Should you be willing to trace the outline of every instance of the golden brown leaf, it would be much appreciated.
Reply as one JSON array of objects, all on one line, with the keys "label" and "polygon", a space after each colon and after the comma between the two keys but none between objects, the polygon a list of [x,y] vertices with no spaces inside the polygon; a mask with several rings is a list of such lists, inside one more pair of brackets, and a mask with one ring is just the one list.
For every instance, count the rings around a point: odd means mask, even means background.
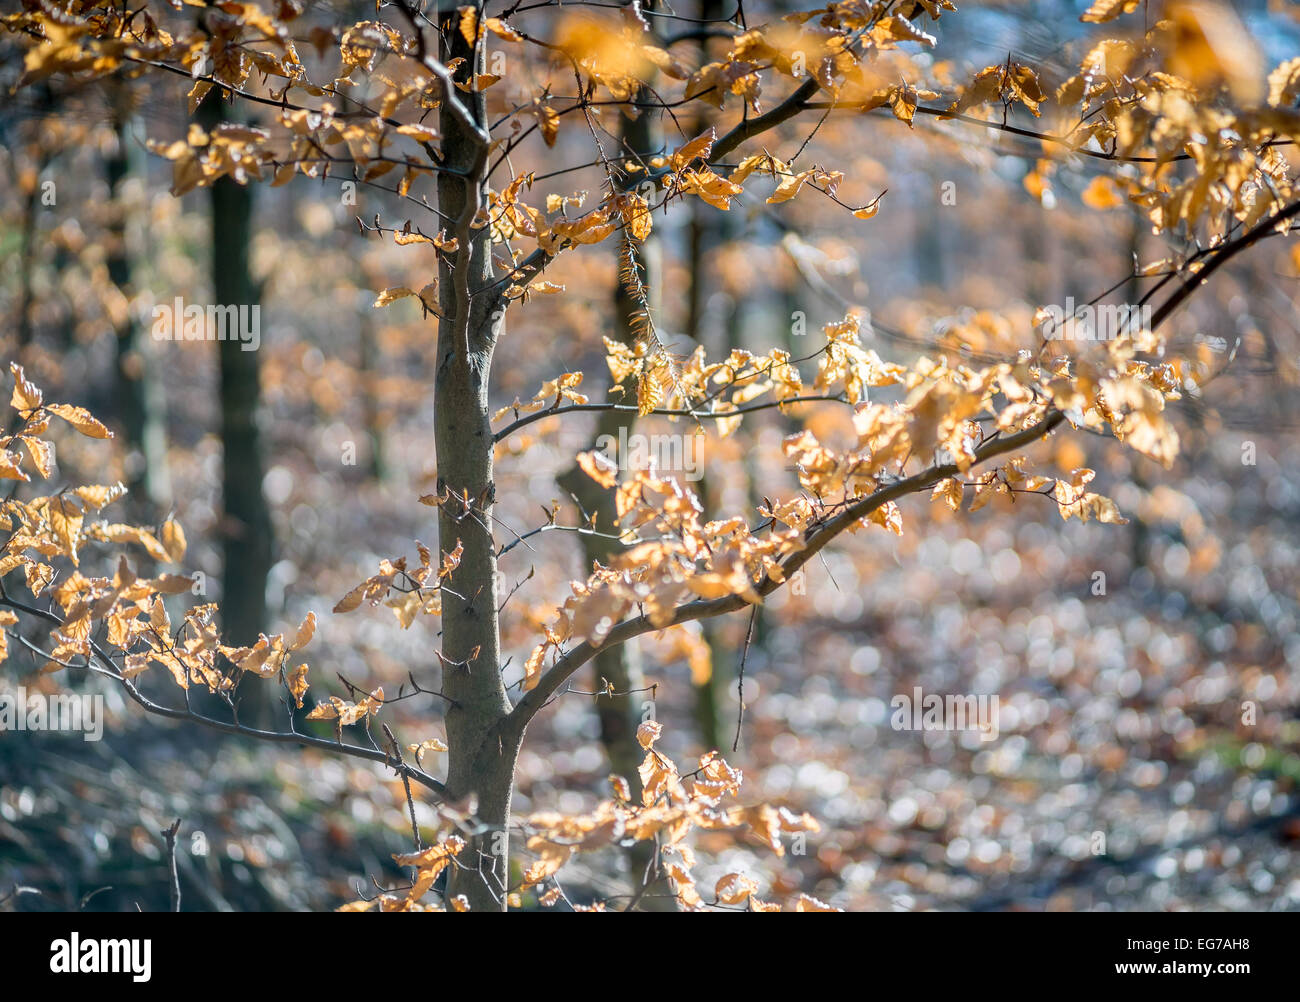
[{"label": "golden brown leaf", "polygon": [[30,412],[41,406],[43,399],[42,391],[26,379],[23,368],[16,363],[11,362],[10,367],[14,382],[14,386],[10,405],[21,412]]},{"label": "golden brown leaf", "polygon": [[417,296],[414,291],[405,287],[392,287],[382,291],[373,304],[374,308],[380,308],[386,306],[399,299],[410,296]]},{"label": "golden brown leaf", "polygon": [[169,518],[161,528],[161,543],[169,561],[178,564],[183,561],[187,548],[187,543],[184,531],[181,525],[173,519]]},{"label": "golden brown leaf", "polygon": [[716,130],[711,126],[708,130],[683,145],[671,155],[670,160],[673,170],[679,172],[697,158],[707,159],[711,151],[716,138]]},{"label": "golden brown leaf", "polygon": [[1079,20],[1086,23],[1103,23],[1135,10],[1141,0],[1095,0]]},{"label": "golden brown leaf", "polygon": [[110,439],[114,436],[104,425],[97,420],[85,408],[64,404],[47,405],[46,410],[62,418],[71,424],[75,429],[88,437],[99,439]]},{"label": "golden brown leaf", "polygon": [[610,488],[616,485],[618,478],[618,465],[602,452],[590,451],[577,454],[576,460],[581,470],[603,488]]}]

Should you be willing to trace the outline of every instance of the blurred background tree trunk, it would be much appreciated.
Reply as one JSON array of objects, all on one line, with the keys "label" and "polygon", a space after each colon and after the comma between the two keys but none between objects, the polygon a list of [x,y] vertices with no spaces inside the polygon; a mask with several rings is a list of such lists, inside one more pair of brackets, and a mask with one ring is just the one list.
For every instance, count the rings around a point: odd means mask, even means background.
[{"label": "blurred background tree trunk", "polygon": [[[267,581],[272,564],[273,526],[263,490],[265,467],[258,418],[261,392],[259,351],[247,350],[240,339],[219,340],[223,512],[220,525],[223,558],[221,612],[226,643],[251,646],[267,628]],[[225,175],[211,186],[212,238],[212,292],[215,305],[254,306],[261,296],[252,278],[249,261],[253,221],[253,193]],[[208,131],[229,118],[220,90],[213,88],[198,109],[199,122]],[[269,697],[253,701],[248,695],[259,690],[250,688],[242,694],[241,719],[250,724],[265,720],[273,709]]]},{"label": "blurred background tree trunk", "polygon": [[[170,494],[166,457],[165,408],[163,388],[150,356],[144,328],[134,309],[128,308],[115,318],[116,354],[114,401],[124,434],[129,509],[135,521],[157,522]],[[129,207],[124,189],[129,177],[139,170],[138,156],[131,144],[132,95],[128,84],[117,78],[108,84],[115,144],[105,159],[104,168],[110,199],[106,265],[109,278],[128,304],[134,297],[132,249],[128,229]]]},{"label": "blurred background tree trunk", "polygon": [[[647,691],[636,641],[602,649],[591,662],[593,692],[612,688],[616,695],[603,695],[595,699],[601,738],[614,774],[627,779],[633,801],[639,804],[642,790],[638,767],[645,754],[636,737],[640,722],[653,716],[653,694]],[[605,563],[624,546],[613,537],[618,531],[613,492],[602,488],[575,466],[557,479],[560,487],[575,496],[588,518],[594,514],[597,534],[580,535],[588,571],[594,561]],[[631,345],[636,339],[635,317],[647,304],[652,315],[656,315],[660,277],[658,236],[653,232],[644,242],[627,235],[634,252],[638,275],[649,301],[641,304],[619,280],[614,296],[614,339]],[[627,852],[633,894],[646,885],[636,904],[640,910],[676,911],[676,897],[666,877],[661,875],[657,843],[637,842]],[[659,130],[650,114],[642,114],[635,119],[620,116],[620,145],[615,162],[635,162],[638,157],[647,160],[658,152]],[[635,425],[635,416],[626,411],[601,411],[593,440],[597,442],[606,434],[621,443]],[[626,174],[621,180],[626,190],[636,191],[647,175],[643,171]],[[628,457],[622,455],[615,457],[622,466]],[[627,402],[611,396],[612,402]]]},{"label": "blurred background tree trunk", "polygon": [[[24,196],[21,223],[21,252],[19,258],[19,298],[17,340],[20,361],[24,358],[26,349],[34,342],[35,330],[32,313],[35,305],[35,269],[40,258],[37,241],[39,227],[38,216],[43,207],[41,176],[54,158],[52,150],[40,139],[33,142],[35,163],[31,174],[19,176],[19,187]],[[48,85],[41,89],[41,97],[36,114],[50,114],[54,112],[56,102]]]}]

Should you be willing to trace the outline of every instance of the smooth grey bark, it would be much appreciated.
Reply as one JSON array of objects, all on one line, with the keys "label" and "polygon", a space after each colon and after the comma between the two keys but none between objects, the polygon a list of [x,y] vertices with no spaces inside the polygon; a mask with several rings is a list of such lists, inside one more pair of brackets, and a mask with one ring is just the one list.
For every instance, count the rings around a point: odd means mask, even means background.
[{"label": "smooth grey bark", "polygon": [[[493,536],[493,444],[489,405],[489,375],[501,317],[497,298],[488,290],[493,283],[490,228],[469,229],[469,220],[486,201],[487,152],[482,133],[487,119],[484,94],[456,92],[444,95],[440,115],[445,170],[438,174],[438,210],[454,223],[460,245],[453,254],[440,254],[439,364],[435,379],[435,437],[439,491],[450,499],[439,508],[439,542],[444,553],[463,545],[460,563],[447,580],[442,593],[442,691],[449,699],[445,717],[448,747],[447,798],[455,802],[474,797],[480,825],[450,871],[447,892],[452,898],[463,894],[472,911],[504,910],[510,884],[508,830],[516,760],[522,732],[507,732],[499,726],[512,709],[501,677],[495,542]],[[458,31],[458,14],[442,14],[440,56],[444,63],[462,56],[455,78],[462,81],[484,70],[485,50],[473,51]],[[477,132],[462,118],[452,101],[468,111]]]}]

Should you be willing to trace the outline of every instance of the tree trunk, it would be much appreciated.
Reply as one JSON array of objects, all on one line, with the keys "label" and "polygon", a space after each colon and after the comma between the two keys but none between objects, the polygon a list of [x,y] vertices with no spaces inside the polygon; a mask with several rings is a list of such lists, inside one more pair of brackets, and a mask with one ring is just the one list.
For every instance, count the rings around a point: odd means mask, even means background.
[{"label": "tree trunk", "polygon": [[[258,416],[260,405],[260,363],[258,351],[245,349],[245,342],[231,337],[218,342],[223,460],[223,515],[220,525],[223,552],[222,621],[227,644],[252,645],[267,628],[266,582],[272,565],[273,527],[263,488],[265,470]],[[211,186],[212,234],[212,287],[215,306],[249,306],[249,312],[260,297],[251,276],[249,264],[253,214],[253,191],[225,175]],[[273,704],[260,687],[247,686],[241,696],[241,718],[247,722],[265,722]],[[229,117],[219,89],[214,88],[199,108],[200,123],[209,130]]]},{"label": "tree trunk", "polygon": [[[633,642],[602,648],[592,661],[593,692],[612,686],[617,695],[598,697],[596,702],[601,738],[614,774],[627,779],[634,802],[640,802],[641,786],[638,767],[645,754],[635,737],[648,699],[637,644]],[[640,909],[676,911],[676,897],[667,879],[660,872],[657,842],[636,842],[626,852],[634,894],[646,882],[646,892],[639,897]],[[603,534],[617,534],[617,516],[612,492],[601,488],[575,466],[558,479],[559,485],[577,498],[588,516],[596,514],[596,530]],[[654,230],[644,242],[631,239],[641,285],[645,289],[651,314],[658,315],[660,241]],[[620,115],[621,151],[648,159],[659,150],[659,131],[649,113],[633,119]],[[614,292],[614,339],[631,345],[636,339],[634,317],[643,306],[619,280]],[[602,411],[596,427],[596,441],[607,435],[622,443],[635,424],[635,416],[625,411]],[[593,561],[605,563],[623,546],[607,535],[581,535],[588,570]],[[624,189],[636,190],[644,174],[630,174],[622,178]],[[620,464],[628,457],[618,456]]]},{"label": "tree trunk", "polygon": [[[1125,303],[1136,305],[1141,297],[1141,284],[1136,274],[1141,264],[1142,236],[1145,222],[1140,214],[1133,213],[1130,223],[1128,250],[1134,273],[1125,286]],[[1142,516],[1142,506],[1138,505],[1127,514],[1132,524],[1132,570],[1148,567],[1150,563],[1152,536],[1151,528]],[[1135,455],[1129,458],[1131,477],[1134,484],[1144,495],[1150,486],[1145,478],[1142,458]],[[1136,328],[1128,333],[1136,334]]]},{"label": "tree trunk", "polygon": [[19,296],[17,340],[20,359],[24,357],[24,353],[34,340],[33,308],[35,304],[34,275],[38,252],[36,247],[37,217],[41,207],[41,174],[48,165],[51,158],[42,150],[39,155],[30,190],[24,193],[20,243],[21,247],[19,262]]},{"label": "tree trunk", "polygon": [[[519,738],[497,738],[495,728],[511,710],[500,672],[495,543],[493,537],[493,452],[488,383],[498,324],[491,294],[476,295],[493,283],[489,227],[474,230],[455,253],[440,256],[439,363],[435,381],[435,436],[439,493],[449,492],[449,500],[439,508],[439,547],[446,553],[463,544],[460,562],[442,592],[442,691],[450,700],[446,714],[448,753],[447,795],[454,802],[474,796],[480,825],[448,876],[448,895],[465,897],[472,911],[504,910],[510,884],[508,830]],[[486,152],[444,100],[440,116],[446,166],[459,173],[439,173],[438,206],[445,217],[459,222],[486,202]],[[442,61],[463,57],[455,78],[464,81],[485,68],[483,47],[475,55],[458,30],[458,15],[451,11],[440,27]],[[485,98],[480,92],[456,94],[480,127],[486,122]]]},{"label": "tree trunk", "polygon": [[[125,435],[128,468],[127,472],[128,502],[137,522],[153,522],[170,492],[167,471],[163,389],[150,358],[142,324],[130,309],[126,311],[116,329],[115,403]],[[124,81],[112,81],[110,87],[116,145],[104,161],[111,208],[106,266],[109,278],[128,302],[132,297],[132,263],[127,230],[128,208],[123,202],[123,184],[133,168],[129,125],[131,93]]]},{"label": "tree trunk", "polygon": [[[742,228],[733,212],[721,213],[696,198],[692,201],[687,244],[688,305],[684,335],[697,344],[703,344],[713,356],[724,357],[741,344],[741,309],[736,297],[729,295],[719,339],[710,339],[716,343],[706,344],[705,318],[710,290],[708,255],[737,238]],[[722,749],[721,705],[728,676],[723,670],[721,654],[727,650],[721,639],[718,621],[709,620],[702,623],[702,639],[710,650],[711,672],[707,680],[693,684],[693,712],[702,743],[709,749]],[[701,0],[698,17],[704,22],[725,19],[728,14],[721,0]],[[710,59],[708,38],[698,40],[701,66]],[[707,505],[710,493],[707,479],[702,479],[697,486],[702,501]],[[694,135],[702,132],[708,123],[702,115],[691,130]]]},{"label": "tree trunk", "polygon": [[370,315],[373,311],[363,305],[359,333],[359,346],[358,381],[363,397],[364,422],[369,454],[369,474],[372,479],[382,482],[388,476],[388,466],[385,453],[385,436],[381,413],[380,391],[382,374],[378,366],[383,356],[378,347],[376,326]]}]

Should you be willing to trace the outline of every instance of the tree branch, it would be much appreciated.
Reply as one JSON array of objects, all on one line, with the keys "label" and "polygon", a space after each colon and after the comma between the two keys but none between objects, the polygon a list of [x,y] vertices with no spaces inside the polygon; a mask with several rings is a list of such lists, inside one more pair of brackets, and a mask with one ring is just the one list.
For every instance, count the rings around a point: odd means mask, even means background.
[{"label": "tree branch", "polygon": [[[502,724],[508,734],[517,738],[536,714],[571,676],[605,646],[622,643],[637,636],[695,620],[711,618],[743,608],[747,603],[740,595],[731,595],[716,599],[693,601],[677,608],[671,622],[665,626],[655,626],[646,615],[623,621],[608,632],[601,646],[584,641],[560,658],[542,676],[537,685],[523,696]],[[829,521],[809,531],[804,549],[791,555],[781,566],[784,581],[822,550],[830,541],[871,512],[898,498],[921,491],[960,472],[954,464],[942,464],[883,487],[851,504]],[[974,465],[1030,444],[1051,433],[1064,419],[1064,413],[1052,411],[1042,421],[1016,434],[992,440],[976,450]],[[764,597],[778,590],[783,583],[768,576],[756,586],[757,592]]]},{"label": "tree branch", "polygon": [[[723,158],[748,140],[783,123],[806,109],[809,98],[819,90],[820,86],[815,78],[809,77],[804,83],[774,108],[758,117],[741,122],[716,141],[709,155],[711,161]],[[497,282],[501,289],[500,296],[503,300],[508,278],[517,284],[527,285],[550,263],[554,256],[538,248],[516,267],[513,272]]]},{"label": "tree branch", "polygon": [[[710,411],[660,408],[652,410],[647,414],[662,416],[691,417],[701,421],[709,419],[726,419],[750,413],[804,403],[821,402],[847,403],[846,398],[840,395],[806,395],[744,406],[731,411]],[[639,414],[638,406],[608,403],[592,404],[588,403],[546,408],[523,416],[494,433],[494,442],[500,442],[521,428],[548,417],[577,412],[594,412],[617,411]]]},{"label": "tree branch", "polygon": [[[944,464],[886,486],[854,502],[829,521],[810,530],[803,549],[792,555],[781,565],[785,581],[832,540],[864,516],[893,500],[925,489],[959,472],[954,464]],[[584,640],[544,673],[536,686],[522,697],[504,724],[517,735],[575,671],[592,658],[605,644],[617,644],[657,629],[644,614],[616,625],[598,647]],[[1236,239],[1220,247],[1197,273],[1189,278],[1153,313],[1151,329],[1158,327],[1225,262],[1277,230],[1278,226],[1300,214],[1300,201],[1284,207]],[[997,438],[976,450],[975,466],[993,457],[1027,445],[1051,433],[1066,417],[1059,411],[1051,411],[1041,422],[1012,436]],[[677,608],[669,627],[742,609],[746,601],[736,594],[717,599],[691,602]],[[781,584],[769,576],[755,587],[761,597],[773,593]]]},{"label": "tree branch", "polygon": [[1300,200],[1279,210],[1236,239],[1225,244],[1213,251],[1205,265],[1186,279],[1153,313],[1151,323],[1152,330],[1161,324],[1219,268],[1234,256],[1275,232],[1279,225],[1300,214]]},{"label": "tree branch", "polygon": [[767,112],[755,118],[742,121],[716,141],[709,155],[710,160],[725,157],[746,141],[785,122],[807,108],[807,101],[821,88],[816,79],[810,76],[806,81],[779,104]]},{"label": "tree branch", "polygon": [[[146,697],[131,680],[123,677],[107,651],[91,639],[90,645],[94,655],[104,667],[96,668],[89,662],[83,667],[118,682],[130,698],[148,712],[169,719],[191,721],[221,732],[278,743],[294,744],[379,762],[393,768],[401,775],[413,779],[440,797],[445,796],[445,787],[440,781],[418,769],[399,761],[395,763],[392,757],[377,748],[350,745],[296,732],[265,731],[233,722],[223,721],[197,713],[191,709],[177,709],[161,705]],[[36,617],[59,627],[65,622],[54,613],[26,604],[11,597],[0,586],[0,604]]]}]

